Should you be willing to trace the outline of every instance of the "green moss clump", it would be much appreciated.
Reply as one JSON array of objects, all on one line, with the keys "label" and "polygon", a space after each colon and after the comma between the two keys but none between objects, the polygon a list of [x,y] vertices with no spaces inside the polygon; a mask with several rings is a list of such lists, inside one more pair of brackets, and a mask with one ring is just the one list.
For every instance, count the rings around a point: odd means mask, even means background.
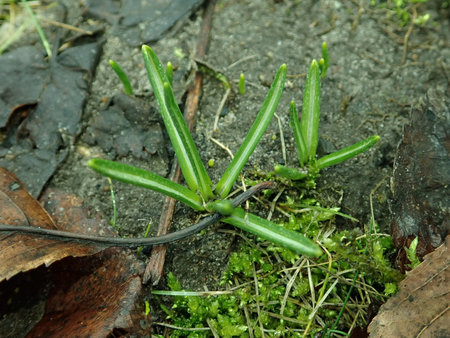
[{"label": "green moss clump", "polygon": [[[176,296],[171,310],[167,313],[172,325],[185,328],[203,328],[209,330],[199,331],[173,330],[171,337],[213,337],[212,331],[220,337],[248,337],[251,330],[254,337],[261,337],[263,329],[265,336],[274,337],[278,336],[301,337],[307,329],[311,335],[332,328],[332,332],[350,333],[350,327],[367,325],[367,319],[361,314],[368,309],[370,303],[380,303],[396,292],[397,284],[404,276],[390,266],[389,257],[394,249],[391,238],[387,235],[365,233],[360,230],[333,231],[335,215],[340,211],[336,208],[322,209],[315,199],[301,198],[302,213],[292,213],[290,218],[284,222],[278,222],[283,226],[305,234],[311,238],[317,237],[328,252],[314,261],[289,250],[264,241],[248,239],[239,250],[231,255],[227,269],[223,274],[221,285],[233,293],[206,297]],[[298,200],[287,198],[285,203],[280,205],[291,210],[301,207]],[[173,275],[169,275],[169,286],[173,291],[181,290],[181,286]],[[346,308],[338,323],[334,325],[342,308]]]}]

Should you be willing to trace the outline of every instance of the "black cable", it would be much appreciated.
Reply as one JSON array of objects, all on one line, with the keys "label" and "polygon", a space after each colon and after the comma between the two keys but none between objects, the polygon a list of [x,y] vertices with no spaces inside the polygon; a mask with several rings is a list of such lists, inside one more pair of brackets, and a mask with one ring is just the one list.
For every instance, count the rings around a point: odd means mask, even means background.
[{"label": "black cable", "polygon": [[[63,231],[31,226],[0,224],[0,232],[14,232],[24,234],[29,234],[66,241],[73,241],[81,243],[99,245],[109,247],[128,247],[132,248],[142,246],[150,246],[167,243],[182,239],[192,235],[211,225],[225,216],[217,212],[204,218],[196,224],[175,232],[160,236],[148,238],[131,238],[109,237],[102,237],[86,235]],[[235,208],[260,191],[274,186],[274,182],[261,182],[242,193],[238,196],[231,200]]]}]

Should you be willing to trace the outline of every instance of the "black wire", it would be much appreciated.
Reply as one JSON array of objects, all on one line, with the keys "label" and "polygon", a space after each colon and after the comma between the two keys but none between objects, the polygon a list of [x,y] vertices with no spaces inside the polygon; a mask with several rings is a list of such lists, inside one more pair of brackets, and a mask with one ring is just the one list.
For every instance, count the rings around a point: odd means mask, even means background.
[{"label": "black wire", "polygon": [[[215,213],[204,218],[196,224],[175,232],[159,236],[148,238],[131,238],[109,237],[102,237],[86,235],[63,231],[36,227],[32,226],[0,224],[0,232],[14,232],[24,234],[29,234],[66,241],[71,241],[88,244],[110,247],[128,247],[132,248],[142,246],[150,246],[167,243],[182,239],[192,235],[220,220],[224,216],[219,213]],[[241,204],[260,191],[274,186],[274,182],[261,182],[234,198],[232,202],[235,207]]]}]

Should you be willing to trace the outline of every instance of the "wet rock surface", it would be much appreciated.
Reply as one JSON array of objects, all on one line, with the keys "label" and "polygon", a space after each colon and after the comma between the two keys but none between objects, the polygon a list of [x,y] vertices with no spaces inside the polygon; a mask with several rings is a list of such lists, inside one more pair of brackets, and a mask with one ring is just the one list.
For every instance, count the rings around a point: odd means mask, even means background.
[{"label": "wet rock surface", "polygon": [[137,1],[129,0],[112,1],[110,0],[91,0],[87,2],[86,11],[87,16],[105,20],[114,27],[112,33],[119,36],[131,46],[137,46],[157,40],[161,38],[167,30],[184,18],[185,19],[202,4],[203,0],[174,0],[170,1],[152,0]]}]

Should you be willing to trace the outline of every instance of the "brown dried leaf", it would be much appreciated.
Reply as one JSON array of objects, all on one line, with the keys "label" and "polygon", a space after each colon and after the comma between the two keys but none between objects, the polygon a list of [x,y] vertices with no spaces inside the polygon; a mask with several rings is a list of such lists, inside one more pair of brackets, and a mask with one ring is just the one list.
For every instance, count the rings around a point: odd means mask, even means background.
[{"label": "brown dried leaf", "polygon": [[56,287],[50,291],[45,308],[45,314],[38,324],[29,332],[28,337],[106,337],[115,329],[121,329],[128,330],[136,326],[133,320],[136,300],[141,296],[141,280],[139,276],[142,272],[142,267],[133,256],[123,249],[109,248],[93,256],[77,258],[70,257],[55,263],[50,268],[50,279]]},{"label": "brown dried leaf", "polygon": [[[18,273],[27,271],[35,268],[43,264],[48,266],[52,263],[68,256],[78,257],[95,254],[102,249],[96,247],[77,243],[68,243],[29,235],[0,233],[0,257],[2,257],[0,268],[0,281],[7,280]],[[0,210],[0,221],[4,224],[38,226],[44,228],[66,230],[62,228],[58,228],[50,216],[34,198],[26,191],[24,186],[17,178],[14,174],[0,167],[0,205],[2,206]]]},{"label": "brown dried leaf", "polygon": [[[103,249],[89,246],[17,234],[7,235],[0,233],[0,255],[8,254],[13,263],[3,259],[0,262],[0,272],[10,277],[0,283],[0,311],[0,336],[7,326],[13,328],[8,332],[15,336],[28,332],[28,337],[37,337],[108,336],[119,330],[136,333],[137,321],[142,319],[142,314],[136,313],[135,304],[141,294],[142,288],[140,276],[143,271],[143,265],[127,250],[115,248]],[[0,219],[1,223],[37,225],[93,235],[114,236],[115,232],[110,228],[103,225],[99,215],[91,213],[77,197],[49,189],[43,197],[42,201],[49,213],[35,200],[28,194],[14,175],[0,168]],[[50,259],[52,264],[48,267],[41,265]],[[32,262],[27,262],[30,251]],[[14,264],[19,264],[18,268],[14,270]],[[84,257],[76,257],[81,253]],[[19,250],[15,255],[13,250]]]},{"label": "brown dried leaf", "polygon": [[387,301],[380,309],[378,314],[368,327],[371,337],[450,337],[450,325],[449,296],[450,286],[448,282],[450,275],[449,267],[450,263],[450,257],[448,248],[450,243],[450,234],[443,244],[433,252],[425,256],[423,261],[418,267],[411,271],[401,283],[399,293]]}]

